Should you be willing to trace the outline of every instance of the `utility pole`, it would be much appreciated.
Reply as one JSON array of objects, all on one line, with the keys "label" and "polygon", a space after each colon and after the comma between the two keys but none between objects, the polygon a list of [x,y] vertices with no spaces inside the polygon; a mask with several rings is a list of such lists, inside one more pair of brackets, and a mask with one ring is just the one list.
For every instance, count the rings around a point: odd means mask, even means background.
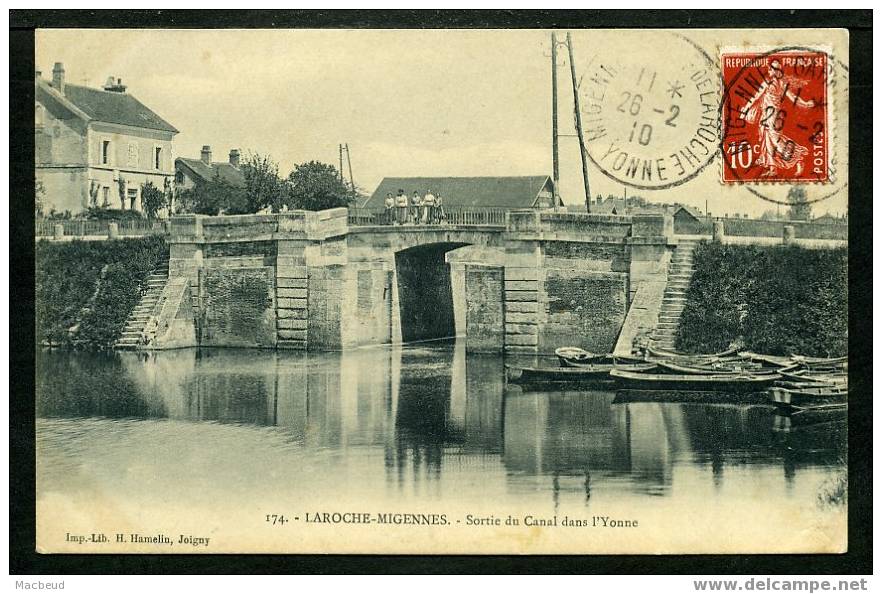
[{"label": "utility pole", "polygon": [[577,132],[580,148],[580,152],[585,195],[586,211],[590,213],[591,209],[590,191],[587,167],[587,156],[582,129],[580,105],[574,60],[574,55],[571,34],[567,32],[566,39],[568,50],[573,89],[575,117]]},{"label": "utility pole", "polygon": [[551,34],[551,55],[552,77],[552,130],[553,174],[553,208],[557,212],[559,199],[559,156],[558,133],[558,95],[557,66],[557,47],[558,43],[556,35],[553,31]]},{"label": "utility pole", "polygon": [[350,150],[347,142],[345,145],[346,156],[350,178],[350,181],[353,200],[356,198],[356,192],[351,163]]},{"label": "utility pole", "polygon": [[339,143],[338,147],[339,151],[339,170],[340,180],[342,184],[344,179],[343,174],[343,145]]}]

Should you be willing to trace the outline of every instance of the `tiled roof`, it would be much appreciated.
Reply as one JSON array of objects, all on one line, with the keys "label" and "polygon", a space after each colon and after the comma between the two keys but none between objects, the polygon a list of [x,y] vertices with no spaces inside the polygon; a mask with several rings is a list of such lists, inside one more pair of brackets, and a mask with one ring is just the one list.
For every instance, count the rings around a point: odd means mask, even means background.
[{"label": "tiled roof", "polygon": [[245,187],[245,182],[244,175],[240,169],[235,167],[227,162],[213,162],[210,166],[201,160],[197,159],[178,157],[175,162],[177,168],[180,166],[186,167],[190,172],[192,177],[200,178],[206,181],[212,181],[217,175],[224,181],[236,187]]},{"label": "tiled roof", "polygon": [[64,97],[88,116],[92,120],[177,133],[177,129],[144,105],[133,96],[127,93],[112,92],[76,85],[64,84]]},{"label": "tiled roof", "polygon": [[441,194],[445,206],[532,208],[541,190],[552,191],[552,183],[549,176],[512,176],[508,177],[388,177],[383,180],[368,200],[364,203],[365,207],[382,208],[387,193],[397,194],[400,188],[410,197],[415,191],[422,195],[430,190],[435,194]]}]

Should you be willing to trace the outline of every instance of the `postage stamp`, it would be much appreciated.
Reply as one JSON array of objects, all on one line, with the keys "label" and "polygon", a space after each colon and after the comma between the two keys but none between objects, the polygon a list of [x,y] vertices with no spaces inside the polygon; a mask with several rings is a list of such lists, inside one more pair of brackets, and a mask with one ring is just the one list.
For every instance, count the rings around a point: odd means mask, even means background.
[{"label": "postage stamp", "polygon": [[828,54],[822,51],[786,48],[765,52],[722,52],[721,67],[725,89],[723,104],[723,153],[722,182],[727,183],[752,182],[825,182],[829,181],[828,84]]}]

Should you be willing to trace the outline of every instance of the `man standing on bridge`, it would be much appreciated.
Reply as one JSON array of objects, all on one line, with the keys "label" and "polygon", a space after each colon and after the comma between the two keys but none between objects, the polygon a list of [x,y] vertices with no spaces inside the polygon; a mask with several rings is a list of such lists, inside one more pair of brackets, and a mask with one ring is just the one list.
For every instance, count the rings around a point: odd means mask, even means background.
[{"label": "man standing on bridge", "polygon": [[422,199],[417,191],[414,191],[410,201],[411,208],[410,211],[410,219],[413,224],[418,224],[420,219],[421,209],[422,203]]},{"label": "man standing on bridge", "polygon": [[392,192],[388,192],[384,202],[384,223],[390,225],[391,225],[395,222],[394,217],[395,197],[394,199]]},{"label": "man standing on bridge", "polygon": [[396,199],[397,220],[397,224],[402,225],[407,221],[408,199],[403,189],[399,189]]},{"label": "man standing on bridge", "polygon": [[435,203],[436,205],[435,197],[431,190],[428,190],[422,200],[423,209],[422,222],[428,224],[434,223],[435,209]]}]

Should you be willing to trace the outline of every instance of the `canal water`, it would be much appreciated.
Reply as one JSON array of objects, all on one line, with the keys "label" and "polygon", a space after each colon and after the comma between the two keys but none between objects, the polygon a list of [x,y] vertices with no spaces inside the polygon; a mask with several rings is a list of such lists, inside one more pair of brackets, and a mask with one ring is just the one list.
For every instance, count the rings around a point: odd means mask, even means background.
[{"label": "canal water", "polygon": [[[38,539],[43,550],[85,550],[64,540],[67,533],[182,533],[212,537],[211,551],[422,551],[505,552],[730,552],[842,550],[845,540],[846,427],[843,420],[787,421],[765,405],[636,402],[612,391],[527,391],[505,384],[503,357],[466,354],[462,342],[438,343],[326,353],[221,349],[193,349],[144,354],[40,352],[37,357],[37,431]],[[373,514],[434,514],[445,517],[443,526],[372,527],[308,522],[310,516],[356,511]],[[590,529],[559,527],[565,517],[593,523]],[[266,516],[284,515],[288,523],[276,526]],[[149,552],[203,552],[207,550],[155,550]],[[519,524],[504,528],[509,516]],[[558,527],[533,529],[544,522]]]}]

